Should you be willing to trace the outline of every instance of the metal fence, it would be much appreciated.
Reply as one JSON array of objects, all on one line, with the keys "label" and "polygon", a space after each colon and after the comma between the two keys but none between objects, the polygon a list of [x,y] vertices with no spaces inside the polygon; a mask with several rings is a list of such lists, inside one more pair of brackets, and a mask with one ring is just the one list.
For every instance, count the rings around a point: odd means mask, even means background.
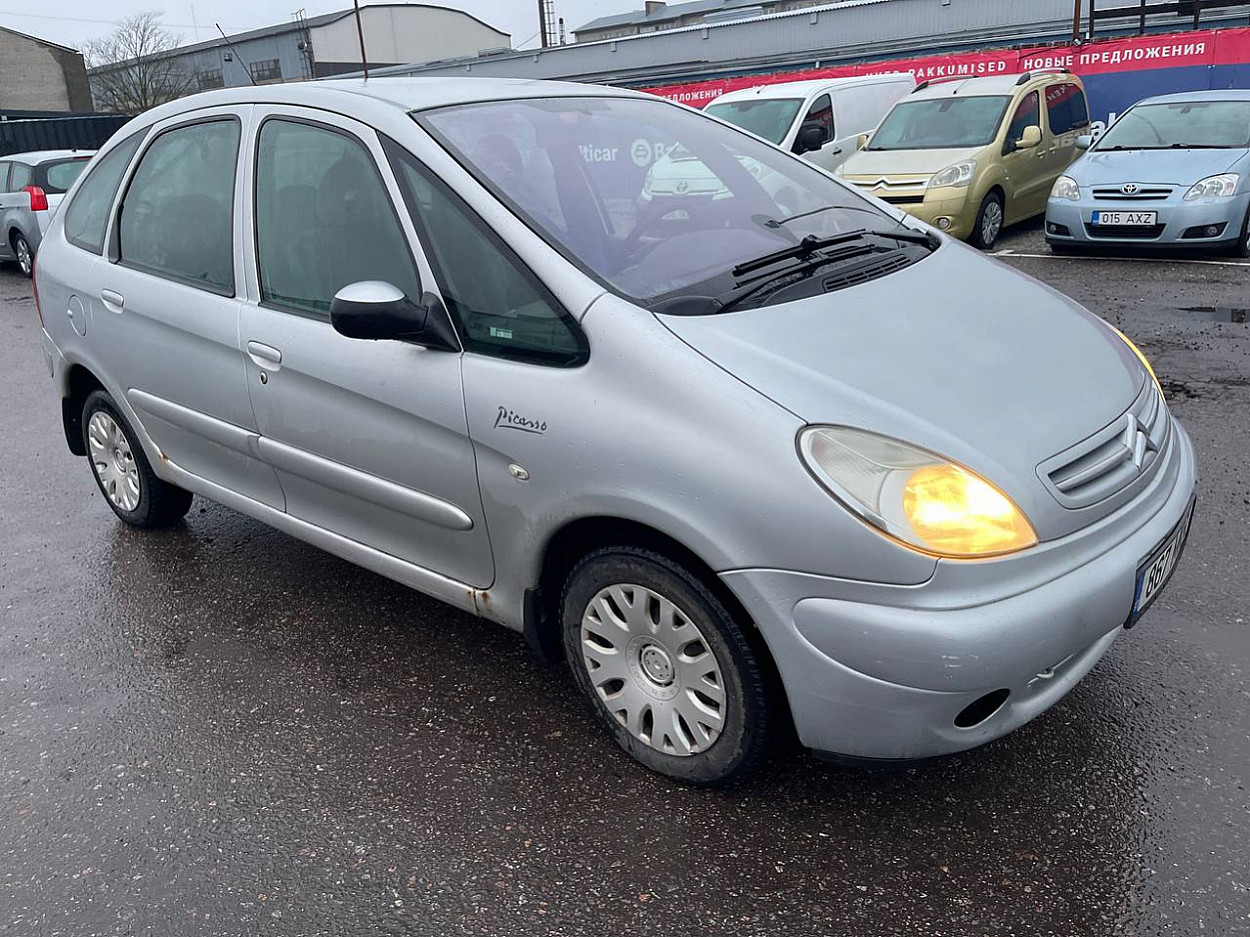
[{"label": "metal fence", "polygon": [[126,116],[118,114],[66,116],[43,118],[26,118],[10,119],[10,114],[0,114],[0,157],[22,152],[59,149],[97,149],[130,119]]}]

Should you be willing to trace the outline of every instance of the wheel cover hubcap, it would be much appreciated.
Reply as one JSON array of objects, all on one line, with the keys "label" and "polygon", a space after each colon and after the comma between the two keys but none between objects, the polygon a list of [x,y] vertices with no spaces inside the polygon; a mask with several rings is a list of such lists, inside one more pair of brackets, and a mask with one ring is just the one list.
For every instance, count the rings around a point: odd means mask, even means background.
[{"label": "wheel cover hubcap", "polygon": [[28,244],[23,240],[19,240],[17,246],[17,256],[19,264],[24,273],[30,270],[32,261],[31,254]]},{"label": "wheel cover hubcap", "polygon": [[657,751],[676,756],[691,756],[708,750],[724,729],[727,696],[721,666],[697,625],[669,599],[650,589],[634,584],[616,584],[603,589],[588,604],[581,619],[580,642],[583,662],[601,704],[632,736]]},{"label": "wheel cover hubcap", "polygon": [[91,417],[88,424],[88,443],[90,460],[94,471],[106,496],[113,505],[127,512],[135,510],[139,504],[141,492],[139,473],[129,442],[116,421],[105,411],[96,411]]},{"label": "wheel cover hubcap", "polygon": [[987,206],[983,222],[982,231],[983,239],[988,243],[992,243],[998,235],[1002,221],[1002,209],[996,202],[992,202]]}]

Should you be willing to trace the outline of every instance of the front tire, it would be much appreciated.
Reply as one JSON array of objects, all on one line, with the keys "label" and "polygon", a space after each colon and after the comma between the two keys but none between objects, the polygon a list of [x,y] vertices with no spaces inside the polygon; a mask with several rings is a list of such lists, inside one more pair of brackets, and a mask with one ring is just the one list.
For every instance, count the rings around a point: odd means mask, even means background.
[{"label": "front tire", "polygon": [[1004,203],[1002,197],[996,192],[989,192],[983,201],[978,211],[972,233],[969,240],[972,245],[984,251],[992,251],[1001,233],[1004,222]]},{"label": "front tire", "polygon": [[561,608],[565,655],[577,685],[590,702],[600,723],[616,743],[644,766],[678,781],[703,786],[722,786],[748,773],[762,759],[772,724],[765,678],[757,656],[740,625],[726,607],[696,576],[662,555],[636,547],[610,547],[590,553],[569,574],[562,597]]},{"label": "front tire", "polygon": [[27,278],[31,278],[33,273],[33,262],[34,254],[27,241],[22,233],[15,233],[12,238],[12,245],[17,264],[22,274]]},{"label": "front tire", "polygon": [[1233,255],[1242,258],[1250,258],[1250,210],[1248,210],[1247,215],[1242,227],[1239,240],[1233,247]]},{"label": "front tire", "polygon": [[87,396],[83,409],[82,422],[84,445],[95,480],[108,505],[121,520],[135,527],[146,529],[167,527],[184,517],[192,504],[192,494],[157,477],[136,437],[110,395],[100,389]]}]

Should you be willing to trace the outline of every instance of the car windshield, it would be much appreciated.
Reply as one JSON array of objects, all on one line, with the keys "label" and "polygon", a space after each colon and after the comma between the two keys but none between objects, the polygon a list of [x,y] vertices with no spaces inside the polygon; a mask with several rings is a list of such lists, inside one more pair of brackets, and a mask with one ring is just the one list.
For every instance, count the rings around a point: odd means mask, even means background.
[{"label": "car windshield", "polygon": [[707,113],[751,132],[775,144],[780,144],[786,137],[803,102],[791,99],[752,99],[712,104],[705,109]]},{"label": "car windshield", "polygon": [[873,136],[868,150],[948,149],[986,146],[994,139],[1010,99],[1005,96],[971,96],[967,97],[948,97],[902,102],[894,107]]},{"label": "car windshield", "polygon": [[413,115],[480,181],[559,251],[626,297],[647,304],[705,284],[709,291],[722,290],[736,265],[794,245],[807,234],[820,238],[858,229],[896,227],[897,220],[810,165],[755,138],[660,99],[580,97],[482,103],[434,109]]},{"label": "car windshield", "polygon": [[1097,150],[1124,150],[1186,148],[1250,148],[1250,101],[1195,101],[1138,105],[1129,111],[1102,136],[1097,145]]},{"label": "car windshield", "polygon": [[89,163],[89,157],[76,157],[42,164],[40,170],[44,180],[43,187],[48,194],[62,194],[67,191]]}]

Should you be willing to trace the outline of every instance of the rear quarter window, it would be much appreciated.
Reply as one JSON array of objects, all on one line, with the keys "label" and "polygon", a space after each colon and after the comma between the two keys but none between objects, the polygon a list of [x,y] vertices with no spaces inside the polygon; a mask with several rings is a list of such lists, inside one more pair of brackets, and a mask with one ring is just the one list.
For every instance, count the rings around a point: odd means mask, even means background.
[{"label": "rear quarter window", "polygon": [[146,134],[146,130],[135,134],[115,147],[97,161],[90,164],[90,171],[65,210],[64,232],[68,241],[78,247],[98,254],[102,252],[109,212],[126,169]]}]

